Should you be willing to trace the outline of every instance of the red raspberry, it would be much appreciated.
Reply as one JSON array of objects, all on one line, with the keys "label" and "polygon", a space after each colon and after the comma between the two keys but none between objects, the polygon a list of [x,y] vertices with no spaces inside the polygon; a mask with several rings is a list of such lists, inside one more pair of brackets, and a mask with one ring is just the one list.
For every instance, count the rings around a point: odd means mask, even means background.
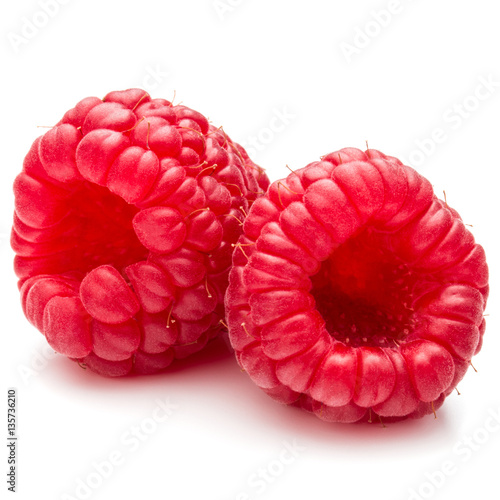
[{"label": "red raspberry", "polygon": [[477,245],[456,211],[435,196],[429,182],[415,171],[398,160],[374,150],[363,151],[350,148],[331,154],[272,184],[266,195],[255,202],[244,224],[244,233],[237,244],[226,297],[226,309],[231,341],[240,365],[258,386],[279,402],[296,405],[313,412],[322,420],[338,422],[370,421],[377,416],[392,419],[419,417],[437,410],[464,375],[474,354],[480,350],[485,326],[483,314],[488,294],[488,272],[483,247]]},{"label": "red raspberry", "polygon": [[221,330],[220,319],[224,316],[223,299],[227,284],[233,244],[241,234],[244,215],[258,195],[267,189],[268,181],[262,170],[251,161],[242,147],[232,142],[222,129],[215,128],[198,112],[162,99],[152,99],[143,89],[110,92],[103,100],[93,97],[86,98],[65,114],[58,124],[34,143],[15,182],[15,211],[12,240],[24,312],[31,323],[44,333],[50,345],[57,351],[104,375],[117,376],[130,372],[149,373],[165,368],[176,358],[182,358],[199,350]]}]

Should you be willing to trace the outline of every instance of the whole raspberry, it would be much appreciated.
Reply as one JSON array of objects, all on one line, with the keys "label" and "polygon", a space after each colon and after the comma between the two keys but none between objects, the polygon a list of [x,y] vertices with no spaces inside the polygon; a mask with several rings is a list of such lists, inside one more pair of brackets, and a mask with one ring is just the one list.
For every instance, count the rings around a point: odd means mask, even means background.
[{"label": "whole raspberry", "polygon": [[219,333],[224,315],[223,302],[234,243],[240,236],[245,213],[256,198],[267,188],[268,180],[262,170],[250,160],[243,148],[232,141],[223,131],[212,126],[203,115],[189,108],[161,99],[152,99],[143,89],[110,92],[103,100],[93,97],[84,99],[66,113],[60,122],[32,145],[14,185],[15,211],[11,242],[15,253],[15,271],[18,277],[23,309],[29,321],[41,331],[55,350],[104,375],[119,376],[130,372],[149,373],[164,369],[176,358],[182,358],[203,348],[205,344]]},{"label": "whole raspberry", "polygon": [[328,155],[281,180],[272,184],[266,195],[255,202],[244,224],[244,233],[237,244],[226,299],[226,310],[231,340],[239,363],[257,385],[276,400],[314,412],[322,420],[337,422],[371,421],[379,416],[393,420],[419,417],[436,411],[465,374],[473,355],[480,351],[485,325],[483,314],[488,294],[488,272],[483,248],[477,245],[456,211],[435,196],[429,182],[415,171],[398,160],[374,150],[363,151],[349,148]]}]

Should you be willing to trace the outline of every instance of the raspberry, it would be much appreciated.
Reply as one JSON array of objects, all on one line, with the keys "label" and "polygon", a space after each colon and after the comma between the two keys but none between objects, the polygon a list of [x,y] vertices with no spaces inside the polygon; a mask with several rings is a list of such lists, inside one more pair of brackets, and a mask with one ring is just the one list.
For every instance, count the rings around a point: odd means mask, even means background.
[{"label": "raspberry", "polygon": [[392,420],[421,417],[437,410],[463,377],[473,356],[480,350],[485,326],[483,315],[488,294],[488,271],[483,248],[475,242],[456,211],[435,196],[429,182],[415,171],[398,160],[374,150],[363,151],[347,148],[328,155],[270,186],[266,195],[255,202],[244,223],[244,232],[236,246],[226,299],[226,311],[231,342],[240,365],[258,386],[277,401],[307,409],[325,421],[340,422],[372,421],[376,417]]},{"label": "raspberry", "polygon": [[11,242],[15,253],[15,270],[18,277],[23,309],[28,320],[42,332],[55,350],[103,375],[118,376],[131,372],[148,373],[164,369],[176,358],[182,358],[201,349],[221,331],[220,319],[224,317],[223,299],[231,263],[232,246],[241,234],[244,215],[254,201],[268,186],[267,176],[250,159],[242,147],[232,142],[222,129],[215,128],[199,112],[163,99],[153,99],[142,89],[110,92],[104,99],[87,97],[66,113],[60,122],[32,145],[14,185],[15,211]]}]

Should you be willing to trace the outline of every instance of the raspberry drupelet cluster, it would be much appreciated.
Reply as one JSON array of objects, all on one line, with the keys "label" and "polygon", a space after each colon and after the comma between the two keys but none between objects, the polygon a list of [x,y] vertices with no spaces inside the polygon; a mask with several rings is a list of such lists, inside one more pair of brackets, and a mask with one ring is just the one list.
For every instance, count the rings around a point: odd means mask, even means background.
[{"label": "raspberry drupelet cluster", "polygon": [[247,217],[235,252],[226,299],[226,310],[231,342],[240,365],[257,385],[277,401],[306,409],[327,422],[348,422],[416,418],[436,411],[462,378],[481,347],[485,324],[483,315],[488,295],[488,271],[483,248],[477,244],[456,211],[435,196],[431,184],[414,170],[396,159],[372,149],[364,152],[351,147],[328,155],[272,184],[266,195],[255,202]]},{"label": "raspberry drupelet cluster", "polygon": [[264,171],[250,160],[245,150],[195,110],[160,99],[152,99],[145,90],[132,89],[84,99],[64,115],[61,121],[33,143],[14,185],[15,209],[11,243],[16,253],[15,266],[24,314],[56,351],[104,376],[157,372],[199,350],[227,328],[239,365],[262,390],[279,402],[300,407],[329,422],[392,421],[434,413],[462,379],[481,346],[485,327],[484,313],[489,292],[486,256],[456,211],[436,197],[429,182],[410,167],[378,151],[348,148],[332,153],[270,185]]},{"label": "raspberry drupelet cluster", "polygon": [[84,99],[66,113],[58,124],[33,143],[14,185],[15,211],[11,242],[16,255],[15,264],[24,312],[30,322],[42,332],[55,350],[103,375],[120,376],[130,372],[149,373],[164,369],[176,358],[183,358],[201,349],[221,331],[224,314],[223,304],[233,248],[241,233],[245,215],[257,197],[264,193],[269,183],[262,169],[252,162],[242,147],[232,141],[221,128],[216,128],[199,112],[163,99],[153,99],[143,89],[110,92],[102,99],[91,97]]}]

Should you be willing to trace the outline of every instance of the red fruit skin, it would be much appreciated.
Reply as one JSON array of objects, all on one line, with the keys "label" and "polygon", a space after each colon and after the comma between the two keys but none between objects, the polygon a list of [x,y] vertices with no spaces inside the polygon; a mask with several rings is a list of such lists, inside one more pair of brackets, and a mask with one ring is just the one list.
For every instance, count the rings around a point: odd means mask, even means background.
[{"label": "red fruit skin", "polygon": [[42,332],[55,350],[104,376],[122,376],[132,372],[148,374],[165,369],[177,358],[183,358],[201,349],[212,339],[223,332],[223,301],[228,282],[232,247],[241,235],[244,215],[268,187],[269,182],[263,170],[252,162],[244,150],[198,112],[162,99],[153,99],[143,89],[110,92],[102,99],[91,97],[84,99],[66,113],[58,124],[34,142],[14,183],[15,210],[11,244],[16,254],[14,265],[19,281],[23,311],[30,322]]},{"label": "red fruit skin", "polygon": [[277,401],[302,408],[329,422],[379,422],[379,418],[391,422],[435,413],[464,376],[472,358],[481,349],[485,327],[484,312],[488,295],[488,269],[483,248],[477,244],[457,213],[434,195],[430,183],[415,171],[398,160],[375,150],[361,151],[351,147],[328,155],[272,184],[266,194],[254,203],[244,223],[244,232],[236,246],[225,301],[230,340],[240,365],[260,388]]}]

